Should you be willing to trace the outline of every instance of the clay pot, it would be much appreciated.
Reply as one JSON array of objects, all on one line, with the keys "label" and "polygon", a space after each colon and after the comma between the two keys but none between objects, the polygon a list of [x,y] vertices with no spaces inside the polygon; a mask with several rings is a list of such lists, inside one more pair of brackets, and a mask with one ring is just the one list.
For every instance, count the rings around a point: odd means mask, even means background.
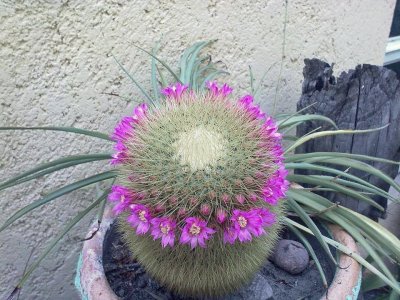
[{"label": "clay pot", "polygon": [[[108,205],[105,210],[103,220],[99,228],[97,222],[93,223],[87,236],[91,236],[94,231],[98,230],[92,239],[85,241],[82,252],[79,258],[75,280],[75,284],[83,300],[116,300],[120,298],[114,293],[109,284],[105,275],[102,264],[103,244],[104,238],[107,231],[115,218],[110,207]],[[339,264],[342,268],[337,268],[334,278],[329,288],[321,300],[336,299],[347,299],[345,300],[357,299],[361,283],[361,268],[358,262],[349,256],[344,254],[340,254]],[[358,252],[357,245],[351,236],[340,227],[332,224],[329,228],[334,239],[346,246],[354,252]]]}]

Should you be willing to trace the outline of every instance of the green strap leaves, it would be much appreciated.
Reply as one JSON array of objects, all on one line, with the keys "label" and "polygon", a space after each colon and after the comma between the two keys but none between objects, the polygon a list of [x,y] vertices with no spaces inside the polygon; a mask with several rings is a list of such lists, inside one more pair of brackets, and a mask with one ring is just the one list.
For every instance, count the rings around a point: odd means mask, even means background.
[{"label": "green strap leaves", "polygon": [[93,131],[71,127],[48,126],[41,127],[34,126],[36,127],[0,127],[0,131],[3,130],[3,131],[8,130],[43,130],[56,131],[60,131],[79,134],[95,137],[105,140],[115,142],[109,136],[103,133],[97,131]]},{"label": "green strap leaves", "polygon": [[111,159],[111,154],[106,154],[99,153],[101,154],[94,154],[76,155],[65,157],[39,165],[12,178],[4,182],[0,183],[0,191],[7,188],[20,184],[27,181],[32,180],[37,178],[54,172],[63,169],[85,163],[97,161],[102,160],[106,160]]},{"label": "green strap leaves", "polygon": [[65,186],[52,192],[36,201],[22,208],[16,212],[9,218],[8,218],[0,228],[0,232],[2,231],[17,220],[26,214],[39,207],[51,201],[71,192],[92,184],[112,178],[116,178],[116,173],[112,171],[108,171],[98,174]]}]

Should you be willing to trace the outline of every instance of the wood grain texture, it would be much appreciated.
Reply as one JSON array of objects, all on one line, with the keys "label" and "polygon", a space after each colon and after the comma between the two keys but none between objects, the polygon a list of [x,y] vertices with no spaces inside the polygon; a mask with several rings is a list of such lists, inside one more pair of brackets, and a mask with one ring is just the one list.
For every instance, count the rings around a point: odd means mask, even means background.
[{"label": "wood grain texture", "polygon": [[[333,66],[317,59],[306,59],[303,71],[304,80],[301,97],[297,104],[297,109],[299,110],[315,102],[315,104],[304,112],[324,115],[334,120],[340,129],[366,129],[375,128],[390,124],[387,128],[373,133],[352,135],[339,135],[311,140],[297,149],[296,153],[306,153],[316,151],[330,151],[362,154],[394,160],[400,160],[400,87],[399,82],[394,72],[386,68],[367,64],[359,65],[353,70],[341,73],[337,79],[333,75]],[[374,219],[385,217],[385,214],[361,201],[353,199],[347,196],[330,193],[323,194],[333,202],[339,202],[343,205],[357,211]],[[350,170],[350,173],[356,175],[385,190],[389,191],[389,185],[383,181],[362,171]],[[324,129],[332,129],[318,121],[309,121],[297,127],[297,135],[300,136],[320,126]],[[371,164],[384,172],[394,179],[398,172],[398,166],[375,162]],[[381,205],[386,208],[388,199],[376,196],[374,200]],[[307,174],[307,171],[299,171],[298,173]]]}]

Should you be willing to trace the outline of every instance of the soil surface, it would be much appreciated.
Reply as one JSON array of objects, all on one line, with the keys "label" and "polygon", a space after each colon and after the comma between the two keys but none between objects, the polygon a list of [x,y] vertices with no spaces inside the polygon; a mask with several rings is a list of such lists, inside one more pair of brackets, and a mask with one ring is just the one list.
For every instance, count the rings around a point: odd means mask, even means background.
[{"label": "soil surface", "polygon": [[[103,264],[106,276],[109,282],[111,287],[119,297],[124,300],[131,300],[135,299],[152,300],[168,299],[183,300],[189,298],[183,298],[166,290],[162,287],[148,275],[140,264],[132,258],[128,249],[124,244],[118,231],[115,222],[106,234],[104,242]],[[272,288],[274,297],[269,299],[281,300],[304,299],[310,300],[319,299],[325,291],[320,275],[315,265],[314,261],[310,260],[309,266],[301,273],[297,275],[292,275],[284,271],[277,267],[272,263],[268,261],[258,274],[263,276]],[[319,245],[317,240],[311,237],[309,240],[315,251],[325,272],[328,282],[331,282],[334,276],[335,268],[325,253]],[[221,298],[224,300],[233,300],[242,299],[261,300],[246,294],[243,289],[237,293]],[[290,232],[283,232],[282,238],[288,239],[297,240]],[[320,228],[323,233],[324,229]]]}]

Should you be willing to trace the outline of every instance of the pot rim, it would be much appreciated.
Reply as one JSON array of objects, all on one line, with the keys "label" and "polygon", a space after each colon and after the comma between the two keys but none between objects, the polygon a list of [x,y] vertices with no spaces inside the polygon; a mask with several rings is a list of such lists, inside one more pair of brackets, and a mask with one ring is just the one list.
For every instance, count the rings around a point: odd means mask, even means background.
[{"label": "pot rim", "polygon": [[[107,203],[103,217],[102,222],[99,227],[97,221],[91,224],[88,236],[90,237],[97,230],[96,234],[90,239],[85,241],[78,261],[75,279],[75,285],[83,300],[116,300],[120,299],[111,288],[105,275],[102,263],[103,245],[104,238],[106,233],[115,219],[111,206]],[[342,268],[337,267],[334,278],[326,292],[321,298],[321,300],[329,300],[332,295],[336,299],[344,299],[348,300],[357,299],[360,289],[362,276],[360,264],[353,258],[339,251],[339,266],[347,266]],[[358,248],[355,241],[347,232],[337,225],[329,224],[328,228],[334,239],[348,247],[353,252],[358,253]]]}]

